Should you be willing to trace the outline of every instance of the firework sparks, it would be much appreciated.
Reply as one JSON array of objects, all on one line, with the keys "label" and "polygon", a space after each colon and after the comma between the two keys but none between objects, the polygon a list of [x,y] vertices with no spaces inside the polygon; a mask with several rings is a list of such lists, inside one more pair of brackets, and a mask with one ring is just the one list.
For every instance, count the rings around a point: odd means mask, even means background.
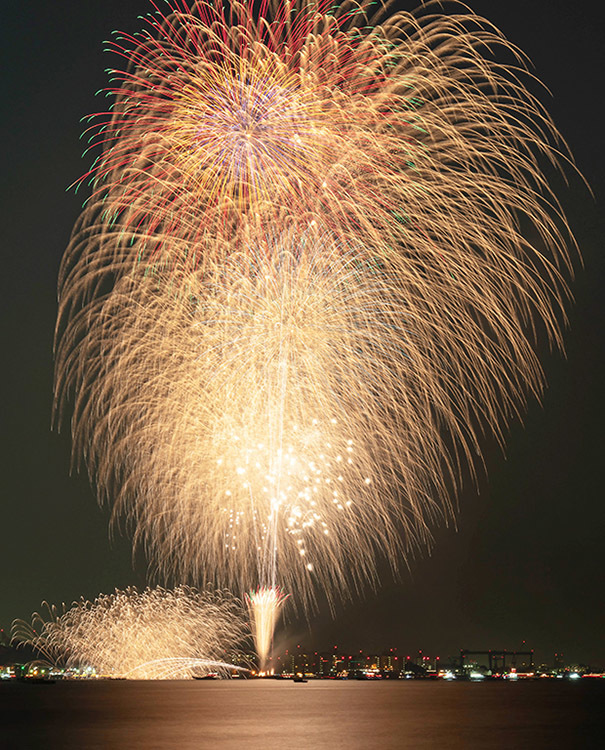
[{"label": "firework sparks", "polygon": [[[276,578],[310,604],[317,581],[331,598],[374,578],[378,550],[396,566],[400,555],[429,540],[432,521],[450,517],[463,463],[473,471],[483,430],[502,438],[506,423],[522,410],[527,393],[540,394],[543,376],[534,349],[536,328],[560,345],[559,323],[566,293],[559,269],[566,266],[565,223],[541,170],[545,161],[557,162],[558,136],[542,107],[522,85],[522,57],[488,22],[473,16],[399,13],[374,24],[365,5],[291,1],[264,4],[256,16],[250,4],[230,3],[228,11],[203,2],[174,5],[167,16],[153,15],[137,39],[125,37],[114,47],[128,62],[124,71],[112,71],[114,107],[92,127],[91,140],[102,148],[88,176],[93,193],[75,229],[60,272],[56,378],[57,410],[75,392],[74,456],[84,459],[101,495],[112,500],[116,517],[126,516],[164,568],[192,576],[213,572],[218,582],[275,592]],[[493,62],[497,51],[513,61],[510,65]]]},{"label": "firework sparks", "polygon": [[[178,262],[214,267],[243,243],[251,230],[259,226],[304,226],[316,219],[341,238],[368,247],[372,256],[412,278],[420,273],[418,257],[427,273],[465,273],[468,258],[487,257],[503,285],[514,288],[536,263],[555,278],[561,243],[548,188],[535,157],[555,158],[556,133],[544,111],[519,82],[520,71],[481,56],[488,48],[521,63],[520,54],[485,21],[471,15],[396,14],[375,26],[367,14],[372,4],[334,6],[324,0],[301,2],[265,3],[258,18],[249,3],[230,3],[230,10],[198,1],[188,13],[182,3],[164,18],[154,14],[137,38],[121,34],[111,48],[128,62],[123,70],[111,70],[112,110],[97,116],[87,135],[92,150],[101,150],[85,178],[94,189],[66,256],[61,278],[63,314],[81,297],[88,298],[102,280],[131,270],[135,263],[173,267]],[[520,217],[536,229],[550,261],[519,230]],[[554,327],[551,314],[541,313]]]},{"label": "firework sparks", "polygon": [[277,587],[259,587],[245,596],[252,619],[252,630],[259,661],[259,670],[264,673],[268,667],[268,659],[273,643],[273,636],[281,608],[288,597]]},{"label": "firework sparks", "polygon": [[179,679],[216,672],[226,674],[238,668],[227,662],[225,657],[236,652],[245,637],[243,612],[239,603],[224,593],[201,592],[184,586],[171,590],[156,588],[139,592],[133,588],[98,597],[93,602],[81,600],[62,613],[48,604],[46,614],[33,613],[31,624],[17,620],[13,625],[13,640],[30,646],[52,664],[74,669],[91,668],[96,675],[137,679]]}]

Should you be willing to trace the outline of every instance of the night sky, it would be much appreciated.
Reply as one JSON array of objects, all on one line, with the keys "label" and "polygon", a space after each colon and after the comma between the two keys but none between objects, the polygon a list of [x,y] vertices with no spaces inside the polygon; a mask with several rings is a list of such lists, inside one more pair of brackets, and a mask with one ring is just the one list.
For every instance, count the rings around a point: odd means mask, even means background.
[{"label": "night sky", "polygon": [[[480,494],[469,486],[459,501],[458,528],[436,528],[433,553],[412,561],[395,582],[385,569],[382,588],[337,608],[335,620],[323,608],[310,625],[292,614],[284,632],[285,642],[327,647],[380,649],[395,646],[408,653],[421,649],[446,656],[460,649],[534,647],[540,660],[551,661],[553,652],[562,650],[567,661],[582,661],[605,667],[605,610],[603,594],[605,496],[601,488],[603,404],[603,220],[598,198],[603,190],[602,92],[604,15],[600,3],[551,0],[476,0],[471,7],[492,21],[531,57],[537,74],[553,94],[542,98],[596,195],[594,199],[575,175],[558,191],[584,256],[584,269],[577,263],[565,356],[545,354],[543,361],[549,384],[541,405],[532,402],[524,422],[511,427],[505,455],[486,440],[487,477],[480,480]],[[5,5],[2,22],[3,117],[2,220],[2,494],[0,502],[0,627],[8,628],[13,617],[26,617],[44,601],[62,602],[147,582],[144,560],[133,561],[128,536],[108,537],[108,510],[99,509],[86,476],[70,476],[70,436],[51,432],[52,335],[56,313],[56,272],[83,198],[65,190],[89,165],[81,159],[80,118],[104,107],[93,92],[106,86],[105,69],[113,64],[101,44],[115,27],[132,32],[141,26],[136,16],[150,9],[146,0],[36,0]]]}]

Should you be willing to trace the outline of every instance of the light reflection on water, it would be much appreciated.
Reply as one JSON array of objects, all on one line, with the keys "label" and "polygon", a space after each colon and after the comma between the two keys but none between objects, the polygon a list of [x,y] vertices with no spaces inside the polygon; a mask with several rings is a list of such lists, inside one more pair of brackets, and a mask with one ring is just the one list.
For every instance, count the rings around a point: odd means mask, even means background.
[{"label": "light reflection on water", "polygon": [[426,683],[415,681],[378,683],[314,681],[299,685],[289,681],[153,682],[69,682],[46,685],[0,684],[0,747],[9,749],[84,750],[134,750],[220,748],[281,748],[366,750],[370,748],[400,749],[447,748],[453,750],[472,748],[526,748],[533,750],[560,748],[602,748],[604,682],[576,684],[549,681],[516,684]]}]

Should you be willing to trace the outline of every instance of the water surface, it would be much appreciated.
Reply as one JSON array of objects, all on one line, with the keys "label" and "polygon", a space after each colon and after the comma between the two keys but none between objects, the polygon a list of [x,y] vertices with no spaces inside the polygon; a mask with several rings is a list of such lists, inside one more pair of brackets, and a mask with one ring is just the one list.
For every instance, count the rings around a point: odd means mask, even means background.
[{"label": "water surface", "polygon": [[388,750],[436,748],[459,750],[470,748],[551,750],[555,748],[604,748],[605,681],[549,681],[509,683],[454,683],[413,681],[363,682],[310,681],[304,685],[285,681],[251,681],[195,681],[153,682],[120,681],[58,682],[54,685],[0,684],[0,748],[10,750],[46,748],[52,750],[148,750],[214,748],[281,748],[366,750],[380,747]]}]

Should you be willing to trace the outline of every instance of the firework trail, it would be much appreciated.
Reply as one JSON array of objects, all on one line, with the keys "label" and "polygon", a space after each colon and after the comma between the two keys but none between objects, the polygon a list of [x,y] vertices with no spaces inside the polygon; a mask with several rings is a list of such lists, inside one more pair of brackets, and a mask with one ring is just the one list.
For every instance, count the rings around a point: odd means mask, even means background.
[{"label": "firework trail", "polygon": [[170,590],[159,587],[138,592],[134,587],[97,597],[94,601],[80,600],[62,612],[48,604],[46,614],[33,613],[31,623],[16,620],[13,626],[13,641],[30,646],[52,664],[80,670],[90,666],[98,676],[123,677],[134,679],[179,679],[216,672],[226,674],[238,668],[227,662],[242,644],[245,634],[243,611],[238,601],[222,592],[200,591],[184,586]]},{"label": "firework trail", "polygon": [[480,460],[479,436],[488,431],[501,440],[507,423],[523,409],[527,393],[540,395],[543,377],[534,347],[538,331],[558,346],[565,298],[566,225],[541,169],[559,161],[557,132],[539,103],[524,87],[523,56],[486,21],[468,13],[443,16],[427,5],[417,12],[370,18],[371,5],[317,1],[250,4],[172,4],[166,14],[153,14],[141,34],[117,38],[112,48],[126,60],[124,70],[112,70],[112,109],[98,118],[87,134],[98,154],[87,176],[93,192],[76,226],[61,268],[56,346],[56,406],[59,414],[73,395],[74,459],[85,463],[98,489],[167,571],[206,577],[245,589],[255,584],[276,591],[276,579],[310,605],[317,584],[332,598],[375,578],[376,554],[386,555],[395,569],[401,555],[430,540],[430,524],[451,517],[460,475]]},{"label": "firework trail", "polygon": [[245,599],[250,612],[252,621],[251,626],[257,653],[259,658],[259,669],[260,673],[266,673],[268,666],[268,657],[271,652],[273,643],[273,636],[281,608],[289,595],[285,594],[276,586],[270,587],[260,587],[246,594]]}]

